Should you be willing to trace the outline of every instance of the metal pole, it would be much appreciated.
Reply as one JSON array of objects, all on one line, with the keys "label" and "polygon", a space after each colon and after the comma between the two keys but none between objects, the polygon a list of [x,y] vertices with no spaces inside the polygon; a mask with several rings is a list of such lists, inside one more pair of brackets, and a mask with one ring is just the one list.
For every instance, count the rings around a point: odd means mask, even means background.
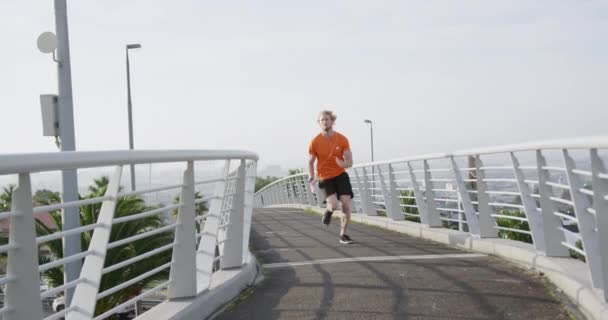
[{"label": "metal pole", "polygon": [[[370,121],[370,130],[371,150],[371,156],[372,164],[374,161],[374,148],[373,129],[373,123],[374,122]],[[374,166],[372,166],[372,193],[371,191],[372,197],[373,197],[375,193],[375,175]]]},{"label": "metal pole", "polygon": [[[66,0],[55,0],[55,17],[57,41],[58,69],[58,98],[61,147],[61,151],[75,151],[75,140],[73,106],[71,76],[68,27],[67,18],[67,9]],[[62,198],[63,202],[69,202],[78,200],[77,174],[76,170],[62,170]],[[65,208],[62,213],[62,226],[63,232],[80,226],[79,208]],[[64,258],[82,252],[80,234],[63,237],[63,248]],[[81,263],[79,260],[66,264],[64,270],[64,283],[71,282],[79,277],[81,269]],[[70,305],[74,289],[68,289],[65,294],[66,298],[66,306]]]},{"label": "metal pole", "polygon": [[[132,104],[131,93],[130,76],[130,72],[129,53],[128,55],[129,49],[127,45],[126,49],[126,59],[127,81],[128,105],[128,114],[129,136],[129,149],[132,150],[134,149],[133,135],[132,114]],[[135,190],[135,169],[134,164],[130,164],[131,186],[131,190]]]}]

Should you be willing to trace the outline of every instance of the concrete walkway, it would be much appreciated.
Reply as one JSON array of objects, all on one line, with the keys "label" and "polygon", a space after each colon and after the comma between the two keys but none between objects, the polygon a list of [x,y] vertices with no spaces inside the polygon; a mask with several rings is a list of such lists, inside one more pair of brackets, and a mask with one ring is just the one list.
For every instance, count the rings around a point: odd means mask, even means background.
[{"label": "concrete walkway", "polygon": [[456,250],[442,245],[369,226],[352,224],[348,233],[356,243],[344,246],[338,242],[339,220],[334,219],[329,228],[321,225],[320,216],[293,209],[259,209],[254,212],[251,240],[254,252],[264,267],[264,280],[217,318],[219,319],[487,319],[570,319],[566,311],[550,294],[539,278],[496,258]]}]

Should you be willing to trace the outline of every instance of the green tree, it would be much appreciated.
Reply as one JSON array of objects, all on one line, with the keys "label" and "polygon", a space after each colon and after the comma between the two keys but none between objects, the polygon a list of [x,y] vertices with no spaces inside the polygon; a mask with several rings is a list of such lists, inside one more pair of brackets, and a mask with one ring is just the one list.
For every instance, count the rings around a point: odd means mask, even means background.
[{"label": "green tree", "polygon": [[[529,225],[527,221],[505,218],[496,218],[496,222],[498,226],[513,229],[526,231],[530,231]],[[515,240],[530,243],[532,243],[532,239],[531,235],[523,233],[513,231],[505,230],[499,230],[498,234],[500,238]],[[511,216],[521,218],[526,218],[525,213],[520,210],[512,210],[504,209],[499,211],[499,215]]]},{"label": "green tree", "polygon": [[[418,208],[410,207],[407,206],[412,206],[417,205],[414,196],[414,192],[410,190],[403,190],[399,192],[401,195],[400,202],[402,210],[403,211],[408,214],[414,214],[418,215],[419,213]],[[404,220],[420,223],[420,218],[412,216],[406,215]]]},{"label": "green tree", "polygon": [[[103,275],[100,287],[101,292],[116,286],[170,261],[171,257],[171,250],[168,250],[133,264]],[[108,250],[105,262],[106,267],[113,265],[145,253],[173,242],[172,231],[139,240]],[[96,313],[98,315],[127,300],[138,293],[144,288],[167,279],[169,273],[165,271],[144,279],[97,302]],[[159,214],[113,225],[110,237],[110,243],[121,240],[164,226],[163,219]],[[145,205],[144,200],[138,196],[127,196],[118,200],[115,211],[115,218],[132,215],[153,209]],[[101,203],[80,206],[80,219],[81,225],[88,225],[96,222],[101,208]],[[107,188],[109,180],[106,176],[95,180],[88,193],[79,199],[88,199],[103,196]],[[41,260],[49,261],[56,258],[63,258],[62,240],[59,239],[40,244],[52,253],[52,257],[42,257]],[[59,267],[47,271],[42,275],[52,287],[63,285],[63,268]],[[37,220],[36,226],[39,237],[56,232]],[[86,250],[89,246],[93,230],[81,234],[82,249]],[[51,216],[57,226],[61,231],[61,216],[59,212],[51,212]],[[46,201],[50,204],[59,200],[53,195],[37,200]]]},{"label": "green tree", "polygon": [[260,190],[271,183],[279,179],[280,178],[276,177],[266,176],[265,178],[263,177],[256,177],[255,189],[255,193],[256,192]]},{"label": "green tree", "polygon": [[4,212],[9,211],[11,210],[12,196],[13,193],[16,188],[15,184],[11,184],[6,187],[2,187],[2,191],[0,194],[0,212]]}]

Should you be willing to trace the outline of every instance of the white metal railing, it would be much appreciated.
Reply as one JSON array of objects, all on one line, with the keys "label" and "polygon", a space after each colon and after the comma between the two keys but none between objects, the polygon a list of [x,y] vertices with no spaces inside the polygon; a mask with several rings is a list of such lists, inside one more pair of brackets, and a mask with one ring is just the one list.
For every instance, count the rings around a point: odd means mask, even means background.
[{"label": "white metal railing", "polygon": [[[411,220],[430,227],[444,227],[458,229],[479,237],[490,238],[499,236],[531,242],[540,254],[557,257],[568,257],[573,252],[583,256],[588,266],[592,286],[604,290],[604,297],[608,301],[608,173],[605,166],[605,153],[608,149],[608,137],[590,137],[530,143],[460,151],[449,154],[435,154],[371,163],[359,164],[348,170],[355,194],[354,206],[357,213],[369,215],[384,215],[393,220]],[[273,182],[256,193],[254,199],[256,207],[290,204],[321,206],[323,200],[319,191],[313,194],[307,182],[308,174],[296,174]]]},{"label": "white metal railing", "polygon": [[[0,246],[0,253],[7,255],[7,273],[0,276],[0,285],[5,285],[4,308],[0,309],[0,319],[105,319],[151,294],[166,290],[168,299],[193,297],[208,290],[214,272],[220,269],[241,267],[246,260],[251,220],[253,191],[256,175],[257,155],[247,151],[189,150],[173,151],[119,151],[0,155],[0,175],[17,175],[18,186],[12,194],[11,211],[0,213],[0,220],[9,219],[8,244]],[[90,168],[95,167],[115,167],[104,196],[70,202],[33,207],[31,173]],[[158,163],[182,163],[186,165],[182,181],[177,184],[123,192],[120,187],[123,166],[131,164],[154,164]],[[101,204],[97,220],[90,224],[41,236],[36,233],[36,216],[42,213],[90,204]],[[115,218],[116,206],[120,198],[169,190],[180,190],[179,203]],[[39,266],[39,251],[46,243],[84,232],[90,234],[89,247],[82,252],[68,257],[57,257]],[[176,221],[126,238],[111,240],[112,229],[117,225],[169,212],[174,209],[178,210]],[[145,270],[117,285],[100,292],[100,286],[103,276],[144,260],[170,251],[172,256],[169,260],[150,270]],[[160,272],[169,272],[166,280],[140,294],[131,296],[102,314],[96,313],[97,300],[110,296]],[[165,233],[171,233],[172,242],[110,265],[105,259],[108,251]],[[75,261],[82,261],[82,270],[79,278],[41,293],[41,273]],[[44,316],[41,301],[70,289],[76,290],[71,303],[65,310]],[[195,181],[195,163],[212,163],[221,163],[222,169],[217,171],[212,179]],[[196,186],[212,186],[214,194],[195,200]],[[196,217],[195,204],[210,201],[209,211],[203,216]],[[195,232],[198,224],[202,232]]]}]

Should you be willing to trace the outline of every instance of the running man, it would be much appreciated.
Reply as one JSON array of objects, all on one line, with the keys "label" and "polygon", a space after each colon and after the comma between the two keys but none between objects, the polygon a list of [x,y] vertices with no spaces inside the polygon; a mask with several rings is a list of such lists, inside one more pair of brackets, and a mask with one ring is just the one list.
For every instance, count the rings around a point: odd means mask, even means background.
[{"label": "running man", "polygon": [[349,177],[345,169],[351,167],[353,162],[349,143],[347,138],[341,134],[332,129],[337,117],[332,111],[324,110],[319,113],[318,117],[318,121],[321,131],[311,142],[309,146],[309,181],[313,191],[316,189],[314,176],[314,168],[315,160],[317,163],[317,173],[319,181],[319,187],[325,192],[327,209],[322,219],[322,223],[329,226],[333,212],[338,206],[338,200],[342,205],[342,210],[343,214],[341,220],[340,243],[347,244],[354,243],[346,233],[347,228],[351,215],[351,201],[354,195],[352,189]]}]

